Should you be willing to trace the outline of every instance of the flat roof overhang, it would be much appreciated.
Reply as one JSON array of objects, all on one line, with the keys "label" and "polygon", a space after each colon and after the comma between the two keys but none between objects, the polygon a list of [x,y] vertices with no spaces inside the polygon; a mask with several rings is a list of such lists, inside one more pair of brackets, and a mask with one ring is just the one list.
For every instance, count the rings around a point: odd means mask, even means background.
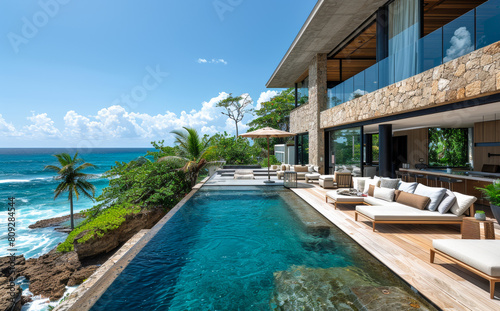
[{"label": "flat roof overhang", "polygon": [[266,85],[267,88],[285,88],[294,87],[295,83],[299,78],[308,68],[310,62],[315,55],[321,53],[329,53],[340,44],[376,12],[379,7],[385,4],[388,0],[319,0],[281,61],[269,80]]}]

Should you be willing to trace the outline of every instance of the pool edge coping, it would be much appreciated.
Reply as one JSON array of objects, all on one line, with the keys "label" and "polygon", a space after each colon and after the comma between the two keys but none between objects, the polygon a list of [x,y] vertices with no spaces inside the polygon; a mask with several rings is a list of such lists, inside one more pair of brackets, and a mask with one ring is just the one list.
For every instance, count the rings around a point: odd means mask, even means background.
[{"label": "pool edge coping", "polygon": [[[119,253],[122,248],[129,246],[128,250],[119,256],[116,262],[111,261],[117,258],[113,256],[106,261],[102,266],[109,265],[110,267],[97,278],[91,286],[87,288],[83,288],[82,293],[77,293],[78,289],[86,282],[80,284],[78,288],[72,293],[68,297],[67,303],[62,303],[56,306],[53,311],[89,311],[107,289],[142,249],[158,232],[184,205],[194,194],[198,192],[201,188],[209,179],[208,176],[192,188],[192,190],[149,230],[145,229],[139,231],[116,252]],[[74,294],[79,295],[79,297],[70,297]],[[130,240],[134,245],[127,245]],[[142,236],[138,239],[137,238],[142,232]],[[133,238],[137,239],[134,244]]]}]

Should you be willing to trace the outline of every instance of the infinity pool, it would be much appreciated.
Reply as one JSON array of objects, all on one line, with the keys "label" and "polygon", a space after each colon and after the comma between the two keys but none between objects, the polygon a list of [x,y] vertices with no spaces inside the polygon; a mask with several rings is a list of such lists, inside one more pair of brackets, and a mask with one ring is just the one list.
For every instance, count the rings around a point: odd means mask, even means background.
[{"label": "infinity pool", "polygon": [[193,196],[160,230],[123,271],[90,310],[322,310],[435,310],[407,285],[345,234],[326,220],[292,192],[278,187],[245,190],[241,188],[224,190],[212,190],[205,186]]}]

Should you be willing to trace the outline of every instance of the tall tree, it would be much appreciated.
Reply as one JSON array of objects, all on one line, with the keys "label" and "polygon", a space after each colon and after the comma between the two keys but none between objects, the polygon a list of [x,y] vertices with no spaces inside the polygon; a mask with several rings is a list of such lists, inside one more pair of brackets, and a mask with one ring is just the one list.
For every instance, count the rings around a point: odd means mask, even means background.
[{"label": "tall tree", "polygon": [[[267,102],[262,103],[260,109],[254,111],[254,115],[258,117],[248,123],[250,127],[248,131],[252,131],[266,127],[270,127],[286,131],[290,131],[290,113],[295,107],[295,99],[294,88],[288,88],[290,89],[284,90]],[[291,139],[289,138],[271,138],[270,143],[273,149],[275,144],[282,144]],[[257,139],[254,141],[263,146],[267,143],[265,139]]]},{"label": "tall tree", "polygon": [[217,103],[215,107],[220,107],[225,108],[226,111],[223,111],[222,114],[227,116],[235,122],[236,132],[236,136],[238,136],[238,124],[243,118],[246,112],[249,112],[248,106],[252,103],[250,96],[248,94],[236,97],[232,97],[232,94],[229,94],[229,97]]},{"label": "tall tree", "polygon": [[178,151],[176,156],[166,156],[159,159],[159,162],[165,161],[183,163],[183,169],[187,174],[192,186],[195,186],[199,173],[207,164],[206,156],[210,150],[210,140],[205,137],[201,138],[195,129],[186,127],[183,127],[183,130],[175,130],[171,132],[175,138],[175,143]]},{"label": "tall tree", "polygon": [[87,180],[95,175],[87,174],[81,172],[87,168],[97,168],[93,164],[84,162],[81,158],[78,157],[78,152],[76,152],[73,158],[67,153],[63,153],[55,155],[61,166],[49,165],[45,166],[45,169],[55,171],[58,175],[54,178],[61,181],[55,190],[55,199],[63,193],[67,192],[69,193],[68,197],[70,204],[71,230],[75,229],[74,228],[73,203],[73,195],[75,194],[78,201],[80,194],[93,200],[95,193],[95,187]]}]

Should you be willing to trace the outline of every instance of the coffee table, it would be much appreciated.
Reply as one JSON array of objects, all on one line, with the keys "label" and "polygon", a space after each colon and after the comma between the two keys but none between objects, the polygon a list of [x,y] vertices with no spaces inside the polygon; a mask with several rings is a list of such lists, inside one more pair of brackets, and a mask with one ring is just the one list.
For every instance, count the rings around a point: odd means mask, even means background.
[{"label": "coffee table", "polygon": [[348,195],[344,194],[339,194],[337,189],[332,191],[328,191],[325,196],[325,202],[328,203],[328,199],[334,200],[333,201],[335,210],[336,208],[337,210],[337,204],[351,204],[358,205],[363,204],[368,205],[370,205],[364,202],[364,197],[353,193]]}]

